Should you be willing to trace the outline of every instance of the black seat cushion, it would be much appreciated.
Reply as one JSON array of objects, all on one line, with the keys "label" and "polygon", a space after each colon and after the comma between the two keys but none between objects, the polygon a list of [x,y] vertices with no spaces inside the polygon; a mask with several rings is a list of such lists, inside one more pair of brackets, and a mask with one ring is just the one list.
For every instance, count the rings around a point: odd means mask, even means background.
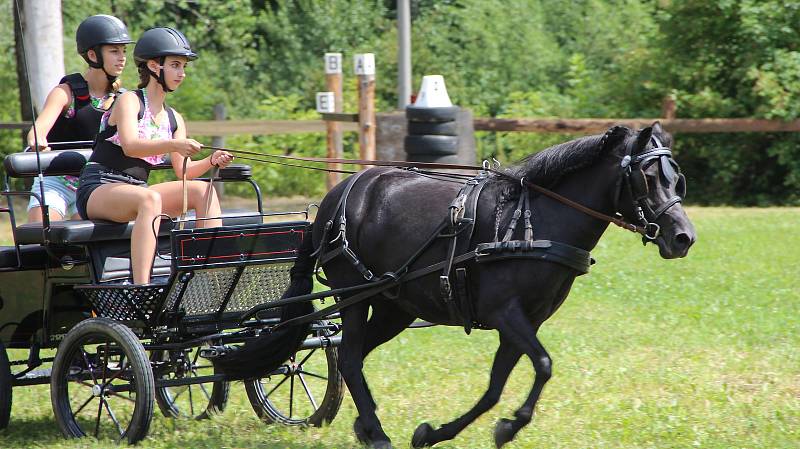
[{"label": "black seat cushion", "polygon": [[[101,241],[129,239],[133,229],[134,222],[120,223],[97,220],[67,220],[51,222],[50,235],[51,243],[60,245],[77,244]],[[16,240],[18,244],[30,244],[43,243],[42,226],[40,222],[18,226],[16,230]],[[261,216],[254,212],[246,211],[224,211],[223,216],[223,225],[258,224],[262,222]],[[166,220],[162,220],[159,235],[168,235],[172,227],[172,223]],[[188,222],[186,228],[194,228],[194,222]]]}]

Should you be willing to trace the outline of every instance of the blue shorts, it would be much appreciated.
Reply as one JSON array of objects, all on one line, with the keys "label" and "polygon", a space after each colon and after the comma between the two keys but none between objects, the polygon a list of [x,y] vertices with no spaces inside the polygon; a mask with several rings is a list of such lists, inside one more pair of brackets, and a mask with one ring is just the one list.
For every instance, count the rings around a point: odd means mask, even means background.
[{"label": "blue shorts", "polygon": [[[56,211],[62,216],[64,220],[67,220],[77,213],[76,202],[76,191],[72,189],[64,178],[59,176],[53,176],[49,177],[44,177],[44,187],[45,195],[44,200],[46,205]],[[36,207],[40,207],[39,199],[32,195],[28,205],[28,211]],[[41,194],[39,178],[35,177],[32,187],[31,192]]]}]

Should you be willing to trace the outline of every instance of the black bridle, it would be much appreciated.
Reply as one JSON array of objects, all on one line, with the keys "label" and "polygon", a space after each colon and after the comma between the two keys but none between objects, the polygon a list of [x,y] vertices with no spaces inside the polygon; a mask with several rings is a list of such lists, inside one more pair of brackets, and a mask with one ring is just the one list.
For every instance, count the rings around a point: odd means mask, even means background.
[{"label": "black bridle", "polygon": [[[643,235],[643,243],[655,241],[660,234],[660,227],[656,222],[666,211],[676,204],[681,203],[686,193],[686,181],[677,163],[672,157],[671,149],[663,145],[657,137],[653,136],[651,141],[654,147],[635,156],[627,154],[623,157],[620,164],[622,172],[615,202],[615,210],[619,210],[618,206],[623,186],[627,191],[632,202],[632,207],[638,222],[646,231]],[[654,209],[647,201],[650,190],[644,171],[653,163],[660,163],[660,176],[670,185],[675,179],[675,186],[676,194],[671,197]]]}]

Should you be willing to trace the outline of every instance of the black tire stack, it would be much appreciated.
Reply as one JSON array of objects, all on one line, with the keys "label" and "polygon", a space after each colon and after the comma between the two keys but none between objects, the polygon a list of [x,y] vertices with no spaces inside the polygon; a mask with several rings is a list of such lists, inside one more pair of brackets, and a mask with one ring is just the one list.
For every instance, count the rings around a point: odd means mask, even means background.
[{"label": "black tire stack", "polygon": [[408,124],[407,136],[405,137],[404,146],[409,161],[422,162],[449,163],[459,163],[459,130],[458,117],[460,108],[456,106],[444,107],[416,107],[410,104],[406,109],[406,117]]}]

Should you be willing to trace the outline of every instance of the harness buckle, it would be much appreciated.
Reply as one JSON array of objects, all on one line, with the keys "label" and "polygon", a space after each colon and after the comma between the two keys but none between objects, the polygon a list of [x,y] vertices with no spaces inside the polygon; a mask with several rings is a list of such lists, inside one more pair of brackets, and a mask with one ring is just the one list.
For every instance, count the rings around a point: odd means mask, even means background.
[{"label": "harness buckle", "polygon": [[449,278],[449,276],[442,275],[440,278],[440,292],[445,301],[448,302],[452,299],[452,290]]}]

